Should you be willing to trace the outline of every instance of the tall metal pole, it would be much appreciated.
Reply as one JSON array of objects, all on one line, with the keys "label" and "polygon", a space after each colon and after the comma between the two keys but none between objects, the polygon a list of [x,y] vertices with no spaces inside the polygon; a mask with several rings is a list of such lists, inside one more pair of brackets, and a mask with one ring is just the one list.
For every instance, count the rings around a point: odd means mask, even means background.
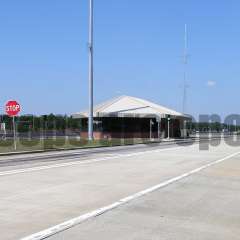
[{"label": "tall metal pole", "polygon": [[186,102],[187,88],[187,84],[186,80],[187,76],[187,57],[188,59],[187,52],[187,26],[185,23],[185,27],[184,42],[184,53],[183,57],[184,69],[184,74],[183,91],[183,101],[182,112],[185,113],[186,109]]},{"label": "tall metal pole", "polygon": [[89,49],[89,109],[88,126],[88,138],[91,142],[93,139],[93,0],[89,0],[89,47],[88,45]]},{"label": "tall metal pole", "polygon": [[[183,93],[183,100],[182,113],[184,114],[186,111],[186,107],[187,91],[187,73],[187,62],[188,58],[187,51],[187,24],[185,24],[184,42],[184,53],[183,58],[184,70]],[[183,137],[186,138],[186,120],[184,120],[183,123]]]}]

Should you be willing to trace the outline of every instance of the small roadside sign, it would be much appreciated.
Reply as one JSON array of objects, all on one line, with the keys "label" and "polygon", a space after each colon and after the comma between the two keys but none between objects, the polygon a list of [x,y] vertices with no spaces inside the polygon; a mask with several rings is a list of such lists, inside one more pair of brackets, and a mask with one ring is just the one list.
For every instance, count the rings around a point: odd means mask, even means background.
[{"label": "small roadside sign", "polygon": [[5,106],[5,111],[8,116],[12,117],[13,121],[13,131],[14,145],[14,149],[16,152],[17,148],[17,140],[16,129],[15,120],[15,116],[17,116],[21,109],[20,105],[17,101],[13,100],[11,100],[7,102]]},{"label": "small roadside sign", "polygon": [[1,131],[5,131],[6,129],[6,124],[5,123],[1,123],[0,125],[1,127]]}]

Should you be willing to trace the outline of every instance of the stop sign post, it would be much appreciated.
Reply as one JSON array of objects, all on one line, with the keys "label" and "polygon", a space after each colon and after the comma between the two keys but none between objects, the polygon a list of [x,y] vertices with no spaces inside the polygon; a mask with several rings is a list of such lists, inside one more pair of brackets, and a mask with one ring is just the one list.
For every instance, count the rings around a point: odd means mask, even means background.
[{"label": "stop sign post", "polygon": [[11,100],[6,103],[5,110],[7,115],[13,118],[13,126],[14,142],[14,150],[18,149],[17,148],[16,139],[16,131],[15,120],[15,116],[17,116],[21,109],[20,105],[17,101],[13,100]]}]

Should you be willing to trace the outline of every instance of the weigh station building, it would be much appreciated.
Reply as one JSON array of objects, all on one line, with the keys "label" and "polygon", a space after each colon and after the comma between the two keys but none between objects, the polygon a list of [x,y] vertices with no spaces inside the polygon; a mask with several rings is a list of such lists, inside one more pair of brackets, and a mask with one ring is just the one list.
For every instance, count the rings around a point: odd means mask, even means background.
[{"label": "weigh station building", "polygon": [[[180,138],[185,137],[188,135],[185,129],[186,123],[190,118],[183,114],[162,106],[143,99],[129,96],[121,96],[98,105],[94,107],[94,138],[97,139],[130,138],[148,138],[152,139],[157,138]],[[88,129],[88,110],[71,115],[75,118],[79,119],[81,122],[80,136],[87,139]]]}]

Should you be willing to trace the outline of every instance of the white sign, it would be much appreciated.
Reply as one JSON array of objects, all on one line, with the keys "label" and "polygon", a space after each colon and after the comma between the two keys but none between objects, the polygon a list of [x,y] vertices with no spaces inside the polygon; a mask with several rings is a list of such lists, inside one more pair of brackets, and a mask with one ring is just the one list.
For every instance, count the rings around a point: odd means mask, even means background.
[{"label": "white sign", "polygon": [[1,126],[1,131],[5,131],[6,129],[6,124],[5,123],[1,123],[0,128]]}]

